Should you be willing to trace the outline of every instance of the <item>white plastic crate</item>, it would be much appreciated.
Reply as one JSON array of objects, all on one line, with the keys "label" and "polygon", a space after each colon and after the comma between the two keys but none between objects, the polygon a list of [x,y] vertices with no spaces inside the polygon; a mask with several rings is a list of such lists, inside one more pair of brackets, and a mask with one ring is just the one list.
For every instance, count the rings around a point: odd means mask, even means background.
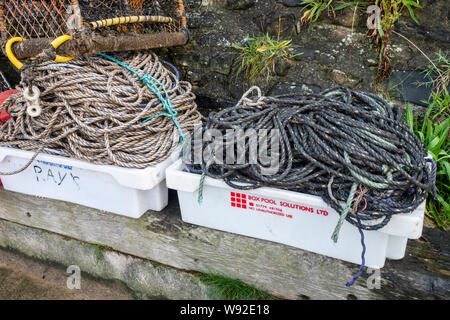
[{"label": "white plastic crate", "polygon": [[[107,165],[97,165],[86,162],[65,157],[46,154],[41,153],[25,171],[14,175],[0,176],[5,189],[26,194],[76,203],[101,210],[134,218],[139,218],[148,210],[160,211],[168,204],[168,190],[165,184],[165,169],[179,158],[179,149],[166,160],[154,166],[143,169],[133,169]],[[10,172],[22,168],[35,153],[14,148],[0,147],[0,172]]]},{"label": "white plastic crate", "polygon": [[[331,240],[331,236],[340,216],[319,197],[301,193],[266,187],[247,191],[242,191],[234,189],[221,180],[206,177],[203,192],[203,202],[198,204],[198,191],[200,179],[200,175],[183,171],[184,167],[181,159],[166,169],[166,181],[168,188],[177,190],[182,218],[185,222],[252,237],[281,243],[350,262],[360,264],[362,248],[358,229],[346,221],[342,226],[337,244]],[[366,266],[374,268],[383,268],[386,258],[395,259],[400,259],[404,257],[408,238],[415,239],[420,237],[422,232],[425,204],[423,202],[415,211],[409,214],[394,215],[388,225],[377,231],[364,231],[366,250]]]}]

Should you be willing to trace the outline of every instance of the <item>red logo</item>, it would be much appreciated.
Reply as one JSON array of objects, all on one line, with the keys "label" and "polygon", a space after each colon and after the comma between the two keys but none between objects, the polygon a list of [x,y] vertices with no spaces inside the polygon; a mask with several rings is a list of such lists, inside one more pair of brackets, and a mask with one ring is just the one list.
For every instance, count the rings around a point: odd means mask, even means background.
[{"label": "red logo", "polygon": [[246,209],[247,207],[247,196],[244,194],[239,193],[231,192],[231,206],[234,207]]}]

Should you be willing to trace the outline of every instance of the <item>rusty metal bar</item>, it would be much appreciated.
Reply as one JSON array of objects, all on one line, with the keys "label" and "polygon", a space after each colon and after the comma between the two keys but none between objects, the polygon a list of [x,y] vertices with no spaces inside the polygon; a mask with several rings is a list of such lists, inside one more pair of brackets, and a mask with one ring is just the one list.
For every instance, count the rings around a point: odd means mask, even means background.
[{"label": "rusty metal bar", "polygon": [[[187,34],[184,32],[176,32],[172,33],[164,33],[140,35],[132,35],[105,36],[93,34],[91,35],[80,35],[76,36],[71,40],[66,42],[56,49],[56,54],[64,56],[76,56],[88,54],[93,54],[103,52],[113,52],[139,50],[184,45],[187,41]],[[13,45],[12,49],[15,55],[19,59],[23,59],[38,56],[45,48],[51,48],[50,42],[54,39],[41,38],[43,39],[32,39],[17,43]]]}]

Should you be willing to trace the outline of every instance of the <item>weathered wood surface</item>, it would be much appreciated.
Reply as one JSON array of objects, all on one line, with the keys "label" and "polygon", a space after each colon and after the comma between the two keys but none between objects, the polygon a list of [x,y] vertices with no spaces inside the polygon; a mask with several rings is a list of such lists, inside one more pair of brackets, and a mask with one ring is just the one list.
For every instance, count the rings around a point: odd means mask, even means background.
[{"label": "weathered wood surface", "polygon": [[374,279],[367,272],[350,288],[345,287],[345,283],[357,272],[358,266],[331,258],[283,245],[186,224],[181,221],[176,194],[171,192],[169,207],[162,212],[148,212],[141,219],[135,220],[64,202],[38,198],[1,190],[0,195],[0,218],[27,226],[46,230],[74,238],[82,241],[104,245],[118,251],[184,270],[226,275],[243,281],[282,297],[293,299],[311,298],[318,299],[450,299],[450,283],[449,233],[430,226],[424,228],[424,236],[418,241],[409,240],[406,257],[399,261],[388,261],[380,273],[381,281],[379,289],[368,287],[367,280]]}]

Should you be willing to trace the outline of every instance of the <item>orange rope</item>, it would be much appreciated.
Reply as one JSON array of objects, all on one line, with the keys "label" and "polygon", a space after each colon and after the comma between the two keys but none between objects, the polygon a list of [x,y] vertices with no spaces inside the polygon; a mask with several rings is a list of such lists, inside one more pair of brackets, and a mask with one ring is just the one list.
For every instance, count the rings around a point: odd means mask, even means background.
[{"label": "orange rope", "polygon": [[128,4],[129,2],[130,7],[135,9],[136,8],[142,9],[143,3],[146,1],[144,0],[128,0]]},{"label": "orange rope", "polygon": [[0,3],[0,32],[5,32],[7,31],[5,15],[4,6],[5,4],[2,0]]},{"label": "orange rope", "polygon": [[185,16],[184,14],[185,10],[183,2],[183,0],[178,0],[178,3],[179,13],[181,17],[182,21],[182,25],[184,28],[187,24],[187,21]]}]

